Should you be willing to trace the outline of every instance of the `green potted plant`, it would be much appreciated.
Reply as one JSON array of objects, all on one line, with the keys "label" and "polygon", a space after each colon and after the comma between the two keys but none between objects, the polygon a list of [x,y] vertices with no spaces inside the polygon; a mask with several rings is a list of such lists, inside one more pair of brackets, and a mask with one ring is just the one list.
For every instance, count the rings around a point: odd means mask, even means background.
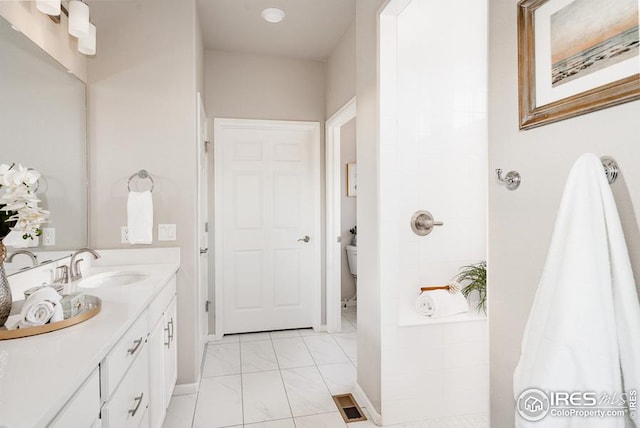
[{"label": "green potted plant", "polygon": [[453,279],[465,287],[460,290],[467,300],[473,292],[478,292],[478,302],[476,308],[478,310],[482,310],[486,314],[487,297],[486,282],[486,278],[487,266],[485,260],[478,263],[461,267],[458,274]]}]

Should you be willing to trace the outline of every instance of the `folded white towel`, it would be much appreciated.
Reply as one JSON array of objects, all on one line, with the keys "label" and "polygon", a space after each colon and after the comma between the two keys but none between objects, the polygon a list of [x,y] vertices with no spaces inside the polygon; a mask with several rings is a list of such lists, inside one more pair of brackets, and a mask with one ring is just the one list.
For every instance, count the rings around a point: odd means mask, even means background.
[{"label": "folded white towel", "polygon": [[[605,177],[600,159],[592,154],[585,154],[577,160],[570,173],[563,195],[545,265],[523,338],[520,360],[514,374],[514,396],[517,400],[521,393],[531,387],[547,392],[562,391],[588,391],[611,396],[640,388],[640,306],[624,236],[611,189]],[[516,413],[516,427],[569,428],[622,428],[633,423],[626,418],[618,417],[592,418],[547,416],[541,423],[524,420]]]},{"label": "folded white towel", "polygon": [[24,304],[21,313],[21,319],[19,323],[19,328],[25,328],[44,325],[50,322],[62,321],[64,319],[62,306],[60,302],[61,296],[51,287],[44,287],[31,294]]},{"label": "folded white towel", "polygon": [[153,208],[152,195],[150,191],[138,192],[129,191],[127,207],[128,221],[128,236],[130,245],[139,244],[151,244],[153,239]]},{"label": "folded white towel", "polygon": [[442,318],[469,311],[469,306],[465,297],[459,292],[451,293],[446,290],[432,290],[421,292],[416,301],[416,311],[422,315],[434,318]]}]

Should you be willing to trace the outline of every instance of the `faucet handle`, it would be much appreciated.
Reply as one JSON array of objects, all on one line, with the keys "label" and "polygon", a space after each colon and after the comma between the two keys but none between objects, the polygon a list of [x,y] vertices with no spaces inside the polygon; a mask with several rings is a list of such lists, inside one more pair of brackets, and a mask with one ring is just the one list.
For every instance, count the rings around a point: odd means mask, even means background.
[{"label": "faucet handle", "polygon": [[80,263],[84,261],[84,260],[85,259],[81,258],[74,261],[72,269],[73,275],[71,279],[73,281],[82,278],[82,273],[80,269]]},{"label": "faucet handle", "polygon": [[63,265],[56,268],[55,271],[54,284],[65,284],[69,282],[69,269],[67,265]]}]

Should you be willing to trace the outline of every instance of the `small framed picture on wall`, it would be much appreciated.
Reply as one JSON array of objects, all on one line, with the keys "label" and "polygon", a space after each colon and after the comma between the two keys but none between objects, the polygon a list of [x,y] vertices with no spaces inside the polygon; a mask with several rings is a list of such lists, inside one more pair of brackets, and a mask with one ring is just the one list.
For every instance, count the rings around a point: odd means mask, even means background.
[{"label": "small framed picture on wall", "polygon": [[357,163],[347,163],[347,196],[352,197],[357,196]]}]

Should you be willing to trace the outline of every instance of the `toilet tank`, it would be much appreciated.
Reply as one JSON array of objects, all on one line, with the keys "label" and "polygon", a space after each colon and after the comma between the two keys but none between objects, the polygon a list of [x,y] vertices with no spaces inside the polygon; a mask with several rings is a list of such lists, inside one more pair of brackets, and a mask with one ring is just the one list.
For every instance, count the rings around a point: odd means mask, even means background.
[{"label": "toilet tank", "polygon": [[353,276],[357,276],[357,247],[352,245],[347,245],[346,247],[347,257],[349,268],[350,271]]}]

